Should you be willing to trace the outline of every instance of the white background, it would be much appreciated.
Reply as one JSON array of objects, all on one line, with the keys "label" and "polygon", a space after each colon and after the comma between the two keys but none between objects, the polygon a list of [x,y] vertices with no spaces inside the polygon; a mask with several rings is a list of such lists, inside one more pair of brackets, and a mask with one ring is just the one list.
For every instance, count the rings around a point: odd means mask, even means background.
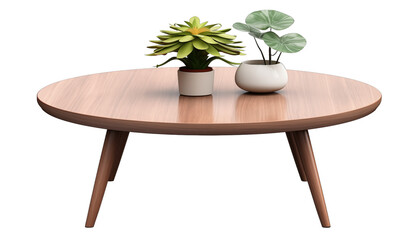
[{"label": "white background", "polygon": [[[322,1],[277,0],[273,1],[172,1],[164,0],[143,2],[139,1],[2,1],[0,5],[0,101],[1,106],[0,169],[0,239],[293,239],[419,239],[420,210],[419,141],[419,92],[420,36],[418,25],[420,18],[415,1]],[[109,184],[94,229],[85,229],[84,225],[105,131],[61,121],[44,113],[36,103],[36,92],[46,85],[62,79],[98,72],[151,67],[164,60],[159,57],[146,57],[148,42],[170,23],[181,22],[193,16],[229,27],[236,21],[243,21],[249,12],[261,9],[275,9],[295,17],[295,24],[282,33],[297,32],[306,37],[308,43],[305,49],[295,54],[283,54],[282,59],[287,68],[333,74],[360,80],[378,88],[383,93],[383,100],[376,112],[360,120],[340,125],[310,131],[332,226],[329,230],[321,228],[307,184],[300,181],[284,134],[237,136],[175,136],[131,133],[115,182]],[[261,57],[252,40],[247,34],[231,30],[247,47],[247,57],[226,56],[236,62]],[[220,61],[211,66],[227,66]],[[171,66],[180,66],[175,61]]]}]

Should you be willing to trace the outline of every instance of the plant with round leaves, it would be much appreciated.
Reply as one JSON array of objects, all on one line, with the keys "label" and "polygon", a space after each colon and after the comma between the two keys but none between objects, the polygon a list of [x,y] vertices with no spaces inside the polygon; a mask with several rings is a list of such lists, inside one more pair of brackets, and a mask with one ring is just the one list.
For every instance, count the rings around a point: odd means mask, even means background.
[{"label": "plant with round leaves", "polygon": [[[208,22],[201,23],[199,18],[195,16],[184,22],[187,24],[174,24],[169,27],[175,31],[162,30],[161,32],[165,34],[157,36],[158,40],[149,41],[157,45],[147,47],[154,49],[153,53],[146,55],[151,56],[165,55],[172,52],[176,52],[177,53],[176,57],[172,57],[163,63],[156,66],[159,67],[173,60],[179,60],[184,63],[185,67],[189,69],[206,69],[213,60],[221,60],[231,65],[238,65],[239,63],[230,62],[222,57],[220,53],[225,53],[231,55],[244,55],[242,52],[244,47],[235,45],[242,42],[233,40],[237,37],[236,36],[227,34],[231,29],[224,29],[220,30],[222,24],[207,24]],[[208,54],[212,55],[210,58]]]},{"label": "plant with round leaves", "polygon": [[[269,47],[268,57],[269,56],[268,64],[273,64],[272,57],[278,53],[278,57],[275,63],[278,63],[280,57],[283,52],[290,53],[294,53],[298,52],[304,48],[306,44],[306,39],[298,33],[292,33],[286,34],[280,37],[272,30],[283,30],[289,27],[294,23],[294,19],[290,16],[281,12],[274,10],[262,10],[253,12],[247,16],[245,22],[246,24],[238,22],[232,25],[234,28],[240,31],[246,32],[253,37],[262,56],[265,65],[267,62],[264,56],[263,52],[258,44],[257,39],[263,40],[265,44]],[[272,49],[277,51],[272,55]],[[263,33],[262,31],[269,29]]]}]

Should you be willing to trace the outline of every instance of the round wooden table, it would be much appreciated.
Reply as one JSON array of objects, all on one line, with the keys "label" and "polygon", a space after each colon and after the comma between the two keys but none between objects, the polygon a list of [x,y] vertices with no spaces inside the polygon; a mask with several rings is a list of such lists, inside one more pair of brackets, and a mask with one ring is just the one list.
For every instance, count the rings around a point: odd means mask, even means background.
[{"label": "round wooden table", "polygon": [[65,80],[49,85],[39,91],[37,98],[39,104],[45,112],[60,119],[84,125],[107,129],[86,223],[86,227],[93,227],[95,222],[108,181],[114,180],[129,133],[134,132],[165,134],[209,135],[250,134],[285,132],[301,179],[308,182],[322,226],[329,228],[330,224],[308,132],[308,129],[330,126],[354,120],[366,116],[375,110],[381,102],[381,93],[373,87],[364,83],[341,77],[316,73],[288,70],[289,82],[285,88],[277,92],[269,94],[253,94],[247,93],[237,87],[234,82],[235,68],[231,67],[215,68],[214,94],[203,97],[185,97],[179,95],[177,84],[177,68],[142,69],[111,72],[88,75]]}]

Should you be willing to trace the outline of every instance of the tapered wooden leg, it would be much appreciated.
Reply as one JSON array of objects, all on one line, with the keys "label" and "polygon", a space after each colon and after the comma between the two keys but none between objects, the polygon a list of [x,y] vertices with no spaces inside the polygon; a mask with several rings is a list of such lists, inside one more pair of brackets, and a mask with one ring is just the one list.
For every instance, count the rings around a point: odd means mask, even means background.
[{"label": "tapered wooden leg", "polygon": [[303,166],[306,176],[312,195],[316,208],[320,220],[323,227],[330,227],[330,223],[326,206],[320,181],[315,160],[308,131],[304,130],[305,131],[297,131],[293,133],[295,140]]},{"label": "tapered wooden leg", "polygon": [[96,177],[93,191],[90,204],[87,218],[85,226],[88,227],[93,227],[95,223],[100,207],[109,178],[115,162],[119,153],[121,148],[121,144],[125,144],[125,141],[121,141],[127,135],[128,137],[128,132],[123,132],[108,130],[106,134],[99,165]]},{"label": "tapered wooden leg", "polygon": [[122,157],[127,140],[129,133],[130,132],[120,132],[116,141],[118,141],[118,143],[116,145],[115,158],[111,172],[109,179],[109,181],[114,181],[119,165]]},{"label": "tapered wooden leg", "polygon": [[307,181],[306,177],[302,163],[300,155],[298,150],[293,132],[286,132],[286,134],[291,150],[296,166],[300,177],[302,181]]}]

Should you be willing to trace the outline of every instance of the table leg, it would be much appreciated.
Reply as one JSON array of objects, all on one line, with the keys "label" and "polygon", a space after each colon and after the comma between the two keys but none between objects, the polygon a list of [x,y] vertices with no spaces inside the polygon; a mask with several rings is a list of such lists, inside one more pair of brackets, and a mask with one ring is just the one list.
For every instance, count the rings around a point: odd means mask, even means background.
[{"label": "table leg", "polygon": [[286,134],[291,150],[300,178],[303,181],[307,181],[307,180],[302,163],[302,161],[297,147],[295,138],[293,132],[286,132]]},{"label": "table leg", "polygon": [[304,130],[305,131],[299,131],[293,132],[294,138],[296,143],[306,176],[309,185],[319,218],[323,227],[330,227],[330,223],[326,206],[320,181],[315,160],[308,131]]},{"label": "table leg", "polygon": [[128,132],[124,132],[109,130],[107,131],[105,139],[99,164],[92,195],[85,227],[93,227],[95,223],[108,181],[111,179],[111,172],[116,171],[118,167],[121,156],[128,136]]},{"label": "table leg", "polygon": [[120,133],[117,140],[118,142],[115,147],[116,147],[115,158],[111,172],[109,179],[109,181],[114,181],[119,165],[123,154],[127,139],[128,139],[129,133],[130,132],[120,132]]}]

